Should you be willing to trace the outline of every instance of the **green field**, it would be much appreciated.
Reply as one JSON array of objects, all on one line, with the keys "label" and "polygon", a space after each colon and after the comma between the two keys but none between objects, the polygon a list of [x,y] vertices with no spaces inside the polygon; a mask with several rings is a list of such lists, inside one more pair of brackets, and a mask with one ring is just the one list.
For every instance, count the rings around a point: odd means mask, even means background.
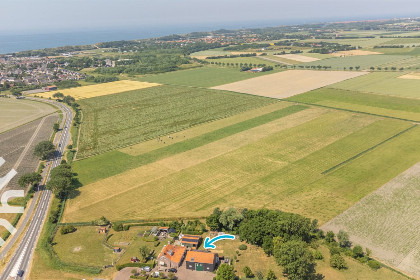
[{"label": "green field", "polygon": [[405,73],[393,72],[374,72],[367,75],[360,76],[358,77],[327,86],[329,88],[333,88],[354,91],[373,93],[390,95],[403,97],[414,98],[420,99],[420,79],[403,79],[398,77],[403,75]]},{"label": "green field", "polygon": [[77,158],[82,158],[105,152],[153,138],[185,129],[203,123],[219,119],[275,102],[271,99],[208,89],[203,89],[175,86],[160,86],[139,90],[130,91],[118,94],[86,99],[79,102],[83,113],[83,124],[81,129],[80,142]]},{"label": "green field", "polygon": [[373,94],[359,92],[340,89],[328,88],[322,88],[288,98],[287,100],[320,105],[329,107],[380,115],[416,121],[420,121],[420,100]]},{"label": "green field", "polygon": [[[408,122],[352,113],[312,108],[291,111],[296,105],[279,110],[285,112],[268,122],[250,120],[246,124],[234,125],[241,130],[227,127],[224,138],[219,131],[211,132],[216,138],[205,135],[168,146],[136,157],[137,167],[108,178],[102,172],[113,167],[121,170],[120,166],[129,166],[114,153],[79,162],[74,168],[84,186],[77,197],[68,201],[64,217],[65,221],[89,221],[97,218],[98,213],[106,213],[111,220],[174,217],[199,217],[207,215],[217,206],[224,208],[230,206],[257,208],[263,206],[297,213],[326,222],[416,162],[420,160],[420,151],[414,151],[419,135],[412,130],[392,139],[412,125]],[[190,147],[193,140],[197,143],[195,148],[186,150],[182,147]],[[129,205],[140,203],[142,207],[133,208]],[[106,156],[114,161],[107,166]]]},{"label": "green field", "polygon": [[44,103],[22,99],[8,98],[0,98],[0,133],[14,128],[29,122],[56,111],[56,108],[50,105]]},{"label": "green field", "polygon": [[410,45],[408,46],[415,45],[420,45],[420,38],[395,38],[397,39],[392,39],[381,44],[382,45]]},{"label": "green field", "polygon": [[357,47],[367,48],[382,44],[386,44],[389,41],[393,40],[393,38],[383,38],[377,37],[375,38],[367,38],[347,39],[337,39],[317,40],[308,40],[306,41],[313,42],[317,42],[321,41],[331,43],[343,44],[344,45],[346,44],[351,45]]},{"label": "green field", "polygon": [[331,66],[331,69],[342,70],[345,68],[348,70],[350,66],[354,68],[360,66],[361,70],[384,65],[386,64],[391,67],[399,65],[398,63],[402,60],[409,58],[409,57],[401,55],[366,55],[364,56],[356,56],[338,57],[328,58],[318,61],[303,63],[300,65],[309,66]]},{"label": "green field", "polygon": [[266,74],[271,72],[261,73],[240,72],[238,68],[206,67],[192,69],[172,72],[155,75],[151,75],[140,78],[141,81],[144,81],[158,83],[172,85],[181,85],[197,87],[211,87],[225,84],[247,79]]}]

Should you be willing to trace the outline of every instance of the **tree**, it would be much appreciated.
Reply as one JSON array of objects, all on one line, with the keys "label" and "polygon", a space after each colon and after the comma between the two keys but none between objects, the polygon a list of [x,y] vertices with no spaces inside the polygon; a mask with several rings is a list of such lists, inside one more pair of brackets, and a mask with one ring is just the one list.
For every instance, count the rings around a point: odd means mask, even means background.
[{"label": "tree", "polygon": [[357,245],[353,248],[353,252],[354,258],[359,258],[364,256],[363,248],[359,245]]},{"label": "tree", "polygon": [[347,265],[343,257],[339,254],[335,254],[331,256],[330,261],[330,266],[337,269],[341,270],[342,269],[346,269],[347,267]]},{"label": "tree", "polygon": [[325,241],[328,243],[336,242],[335,241],[335,236],[334,232],[330,231],[328,231],[325,237]]},{"label": "tree", "polygon": [[69,95],[65,96],[62,100],[63,102],[69,105],[73,104],[75,101],[75,100],[72,96]]},{"label": "tree", "polygon": [[350,247],[351,245],[350,239],[349,238],[349,234],[346,232],[342,230],[340,230],[337,235],[338,242],[340,247],[344,248],[346,247]]},{"label": "tree", "polygon": [[139,248],[139,253],[141,257],[143,262],[147,261],[148,258],[150,253],[150,249],[145,245]]},{"label": "tree", "polygon": [[20,91],[16,90],[12,90],[12,95],[16,97],[18,97],[22,96],[22,93]]},{"label": "tree", "polygon": [[234,270],[233,266],[229,265],[224,263],[225,264],[221,264],[217,271],[216,280],[235,280],[236,276],[234,272]]},{"label": "tree", "polygon": [[298,240],[291,240],[291,241],[275,243],[273,252],[276,262],[283,267],[283,272],[287,275],[289,279],[294,280],[307,280],[315,278],[315,263],[313,259],[313,254],[308,248],[305,242]]},{"label": "tree", "polygon": [[264,276],[262,272],[260,271],[256,271],[255,276],[258,280],[263,280],[264,278]]},{"label": "tree", "polygon": [[118,232],[119,231],[123,231],[123,224],[119,222],[117,222],[113,224],[113,229]]},{"label": "tree", "polygon": [[277,280],[277,276],[275,274],[272,270],[269,270],[267,274],[266,280]]},{"label": "tree", "polygon": [[56,92],[58,93],[54,93],[53,96],[54,98],[59,99],[64,98],[64,94],[60,92]]},{"label": "tree", "polygon": [[59,129],[59,124],[58,123],[54,123],[53,128],[54,131],[57,132],[58,132],[60,128]]},{"label": "tree", "polygon": [[40,141],[35,147],[34,151],[34,155],[43,160],[47,159],[51,157],[55,151],[55,147],[53,143],[50,141]]},{"label": "tree", "polygon": [[76,228],[72,225],[68,225],[61,227],[60,231],[62,235],[74,232],[76,231]]},{"label": "tree", "polygon": [[245,275],[247,278],[252,278],[254,275],[251,269],[247,266],[245,266],[242,271]]},{"label": "tree", "polygon": [[381,268],[381,264],[378,261],[374,260],[369,260],[368,262],[368,266],[373,269],[375,270],[379,270],[377,269]]},{"label": "tree", "polygon": [[35,184],[39,183],[42,179],[42,175],[36,172],[31,172],[33,173],[28,173],[24,174],[20,177],[18,181],[18,185],[23,188],[29,185],[30,184]]},{"label": "tree", "polygon": [[62,164],[52,169],[51,174],[51,178],[48,182],[46,186],[46,188],[52,191],[57,198],[62,199],[72,190],[72,186],[73,174],[71,168],[71,166],[67,164]]},{"label": "tree", "polygon": [[244,218],[243,214],[237,209],[233,208],[229,208],[220,215],[219,221],[222,226],[226,229],[230,231],[236,230],[240,223]]},{"label": "tree", "polygon": [[219,208],[215,208],[210,216],[207,217],[206,222],[207,225],[210,229],[211,230],[215,231],[220,230],[222,225],[220,224],[219,219],[222,212]]}]

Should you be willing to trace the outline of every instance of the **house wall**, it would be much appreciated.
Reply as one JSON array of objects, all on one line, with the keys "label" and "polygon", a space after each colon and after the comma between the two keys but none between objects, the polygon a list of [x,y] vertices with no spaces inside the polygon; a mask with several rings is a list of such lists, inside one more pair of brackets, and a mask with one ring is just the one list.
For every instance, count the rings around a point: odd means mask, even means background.
[{"label": "house wall", "polygon": [[[210,264],[204,263],[203,265],[202,263],[203,269],[203,271],[208,271],[213,272],[215,269],[215,264]],[[196,270],[196,262],[194,262],[186,261],[186,268],[192,270]]]}]

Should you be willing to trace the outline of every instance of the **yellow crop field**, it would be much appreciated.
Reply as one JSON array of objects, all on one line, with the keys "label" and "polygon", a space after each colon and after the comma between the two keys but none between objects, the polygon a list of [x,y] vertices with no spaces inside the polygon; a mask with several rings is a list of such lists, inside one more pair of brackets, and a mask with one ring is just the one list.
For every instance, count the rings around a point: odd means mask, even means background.
[{"label": "yellow crop field", "polygon": [[68,95],[72,96],[77,100],[95,97],[113,94],[123,92],[134,90],[142,89],[161,85],[157,83],[140,82],[127,80],[123,80],[119,81],[112,82],[93,85],[79,87],[67,89],[53,91],[37,94],[45,98],[53,98],[54,93],[60,92],[67,96]]},{"label": "yellow crop field", "polygon": [[368,72],[333,71],[295,70],[286,71],[277,73],[254,78],[215,87],[213,89],[225,90],[275,98],[286,98],[335,83],[367,74]]}]

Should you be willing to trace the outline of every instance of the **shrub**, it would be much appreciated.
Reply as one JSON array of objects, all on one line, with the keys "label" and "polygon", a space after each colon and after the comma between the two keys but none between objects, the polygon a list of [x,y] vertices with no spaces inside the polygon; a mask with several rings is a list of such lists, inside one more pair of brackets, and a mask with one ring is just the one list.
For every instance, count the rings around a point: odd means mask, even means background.
[{"label": "shrub", "polygon": [[347,267],[347,265],[344,259],[341,255],[337,254],[335,254],[331,256],[330,261],[330,266],[337,269],[341,270],[342,269],[346,269]]},{"label": "shrub", "polygon": [[130,225],[124,225],[123,228],[124,231],[128,231],[130,229]]},{"label": "shrub", "polygon": [[74,232],[75,230],[76,232],[76,228],[72,225],[67,225],[62,227],[61,227],[60,231],[62,235]]},{"label": "shrub", "polygon": [[123,231],[124,227],[123,229],[123,224],[118,222],[113,224],[113,229],[118,232],[121,231]]},{"label": "shrub", "polygon": [[353,249],[353,253],[355,258],[359,258],[364,256],[363,248],[359,245],[355,246]]},{"label": "shrub", "polygon": [[247,250],[247,245],[243,244],[242,244],[237,248],[240,250]]},{"label": "shrub", "polygon": [[123,268],[130,267],[139,267],[141,268],[147,266],[151,266],[150,264],[144,263],[123,263],[125,264],[120,264],[116,266],[116,269],[119,271],[123,269]]},{"label": "shrub", "polygon": [[323,256],[321,252],[317,250],[315,250],[313,254],[314,258],[314,259],[318,260],[322,260],[323,258]]},{"label": "shrub", "polygon": [[379,270],[377,269],[381,268],[381,264],[378,261],[374,260],[369,260],[368,262],[368,266],[373,269],[375,270]]},{"label": "shrub", "polygon": [[245,266],[242,271],[243,271],[243,272],[247,278],[252,278],[254,276],[252,270],[247,266]]}]

